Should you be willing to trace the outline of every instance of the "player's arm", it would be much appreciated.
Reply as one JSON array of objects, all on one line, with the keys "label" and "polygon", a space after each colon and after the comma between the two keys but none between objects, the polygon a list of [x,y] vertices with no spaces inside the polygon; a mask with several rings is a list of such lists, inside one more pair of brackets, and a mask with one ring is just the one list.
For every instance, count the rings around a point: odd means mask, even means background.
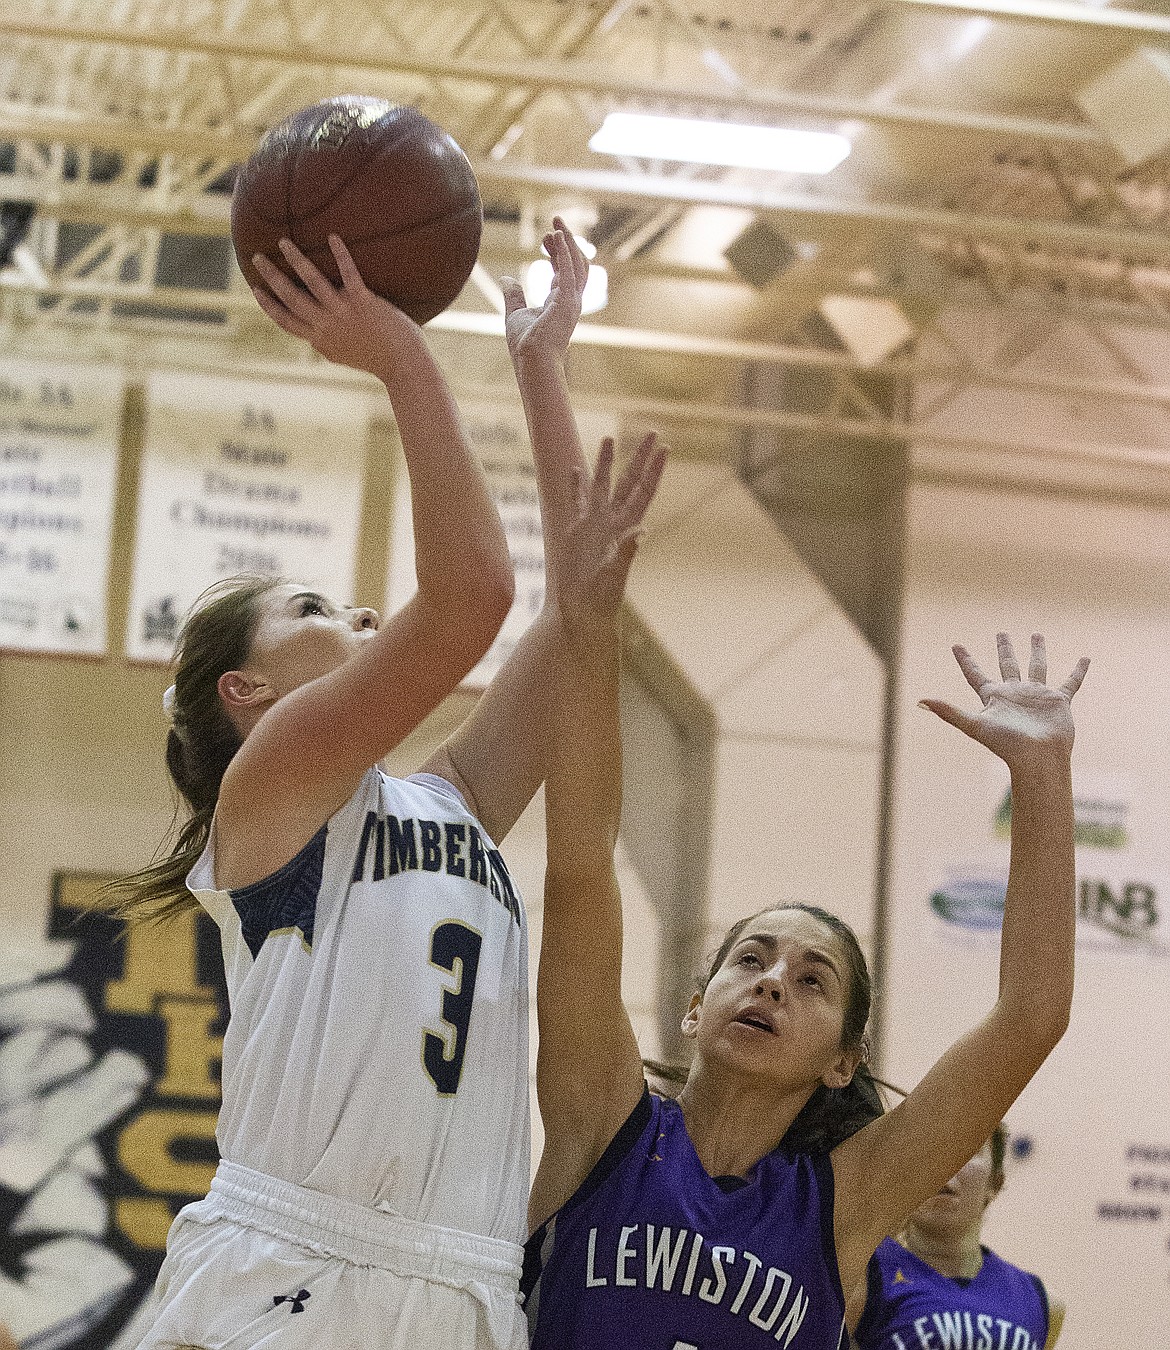
[{"label": "player's arm", "polygon": [[1063,1327],[1066,1311],[1066,1305],[1063,1300],[1049,1298],[1049,1328],[1044,1350],[1054,1350],[1061,1331]]},{"label": "player's arm", "polygon": [[864,1277],[855,1283],[846,1298],[844,1322],[849,1334],[848,1345],[851,1349],[857,1346],[855,1334],[865,1309],[868,1297],[868,1278]]},{"label": "player's arm", "polygon": [[1029,676],[1023,680],[1009,638],[998,635],[1000,680],[987,678],[964,648],[954,648],[960,668],[985,705],[976,716],[934,699],[922,704],[1003,759],[1011,773],[1012,807],[1011,861],[1002,932],[998,999],[988,1016],[941,1057],[904,1101],[837,1147],[832,1154],[836,1185],[835,1231],[842,1278],[847,1288],[860,1277],[874,1247],[976,1152],[1064,1033],[1069,1018],[1073,985],[1075,906],[1071,757],[1073,730],[1070,703],[1088,667],[1084,658],[1060,688],[1048,688],[1043,638],[1033,636]]},{"label": "player's arm", "polygon": [[417,325],[394,306],[368,290],[340,239],[329,240],[343,280],[336,288],[291,244],[282,240],[284,255],[304,284],[303,290],[262,257],[255,263],[271,291],[256,293],[262,308],[286,331],[304,339],[329,359],[367,371],[381,379],[390,396],[411,480],[418,593],[340,668],[285,695],[258,722],[224,775],[220,811],[244,813],[252,826],[287,820],[289,810],[319,825],[351,795],[363,772],[391,749],[456,686],[489,647],[512,602],[513,578],[502,526],[445,381]]},{"label": "player's arm", "polygon": [[555,611],[556,562],[572,513],[572,500],[566,489],[575,474],[588,472],[569,398],[565,372],[566,349],[579,316],[589,264],[562,220],[544,241],[554,268],[553,286],[542,308],[527,308],[518,282],[504,278],[507,337],[530,432],[540,501],[546,563],[546,595],[542,610],[464,723],[423,767],[456,783],[488,833],[497,843],[506,835],[545,777],[550,737],[550,700],[562,654],[561,627]]},{"label": "player's arm", "polygon": [[529,1221],[535,1227],[573,1195],[644,1091],[639,1050],[621,996],[622,936],[621,899],[613,863],[621,812],[621,750],[618,711],[620,601],[637,540],[637,528],[660,477],[664,457],[649,436],[611,495],[612,441],[604,443],[592,484],[557,566],[558,607],[566,638],[556,686],[546,794],[547,867],[537,989],[538,1052],[537,1093],[545,1134],[544,1150],[530,1198]]}]

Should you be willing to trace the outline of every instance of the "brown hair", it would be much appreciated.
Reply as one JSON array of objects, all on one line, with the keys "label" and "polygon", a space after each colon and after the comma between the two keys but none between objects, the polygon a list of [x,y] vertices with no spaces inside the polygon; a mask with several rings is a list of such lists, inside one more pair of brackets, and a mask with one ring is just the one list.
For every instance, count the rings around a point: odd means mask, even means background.
[{"label": "brown hair", "polygon": [[[872,1001],[872,983],[866,959],[851,927],[837,916],[817,906],[794,902],[769,906],[734,923],[697,983],[697,992],[702,996],[744,930],[763,914],[790,909],[807,913],[827,927],[838,940],[846,961],[848,980],[847,998],[840,1047],[863,1056],[849,1084],[841,1089],[818,1085],[785,1134],[780,1146],[790,1152],[828,1152],[885,1111],[878,1089],[889,1086],[874,1077],[868,1067],[869,1044],[866,1032]],[[686,1081],[686,1072],[674,1066],[646,1060],[649,1075],[665,1085],[680,1085]]]},{"label": "brown hair", "polygon": [[164,920],[197,905],[184,880],[206,845],[224,773],[242,741],[218,694],[219,676],[246,664],[259,621],[261,599],[282,582],[276,577],[238,576],[216,584],[199,597],[184,623],[177,646],[172,723],[166,738],[165,758],[169,774],[191,813],[178,830],[168,857],[112,884],[101,893],[97,906],[129,921]]},{"label": "brown hair", "polygon": [[990,1181],[995,1193],[1001,1189],[1005,1180],[1005,1162],[1008,1138],[1008,1132],[1005,1124],[1001,1121],[995,1128],[989,1140],[992,1166],[990,1177]]}]

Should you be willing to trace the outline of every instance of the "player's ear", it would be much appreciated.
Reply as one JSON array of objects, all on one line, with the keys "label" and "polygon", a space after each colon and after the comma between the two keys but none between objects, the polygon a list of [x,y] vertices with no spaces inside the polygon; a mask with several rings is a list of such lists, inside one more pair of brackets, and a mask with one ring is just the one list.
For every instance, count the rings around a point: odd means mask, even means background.
[{"label": "player's ear", "polygon": [[697,1034],[701,1011],[702,997],[698,992],[692,995],[688,1009],[681,1022],[681,1031],[685,1038],[693,1039]]},{"label": "player's ear", "polygon": [[237,670],[225,672],[218,678],[217,687],[220,697],[228,711],[251,709],[274,700],[275,694],[268,682],[258,677]]},{"label": "player's ear", "polygon": [[832,1089],[840,1089],[848,1086],[861,1062],[863,1053],[860,1049],[841,1051],[821,1075],[822,1084]]}]

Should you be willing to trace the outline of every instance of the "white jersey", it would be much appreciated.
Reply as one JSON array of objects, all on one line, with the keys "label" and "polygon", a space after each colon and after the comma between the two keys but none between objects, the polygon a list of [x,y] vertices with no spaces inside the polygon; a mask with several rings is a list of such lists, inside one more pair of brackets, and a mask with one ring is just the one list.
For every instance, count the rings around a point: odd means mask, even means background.
[{"label": "white jersey", "polygon": [[411,1220],[512,1242],[523,1242],[529,1169],[527,933],[523,907],[498,851],[451,784],[426,774],[398,781],[371,767],[353,796],[291,861],[267,879],[233,892],[214,888],[211,843],[188,877],[188,886],[220,926],[231,1008],[223,1055],[223,1102],[216,1134],[222,1158],[244,1168]]}]

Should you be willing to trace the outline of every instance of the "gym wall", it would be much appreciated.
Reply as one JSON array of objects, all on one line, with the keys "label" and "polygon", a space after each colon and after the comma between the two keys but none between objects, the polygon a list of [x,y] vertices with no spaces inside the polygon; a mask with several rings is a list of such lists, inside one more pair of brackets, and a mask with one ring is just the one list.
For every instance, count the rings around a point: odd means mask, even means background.
[{"label": "gym wall", "polygon": [[[1162,410],[1036,398],[976,387],[938,411],[932,425],[943,431],[998,423],[1024,444],[1062,438],[1084,446],[1083,462],[1026,454],[979,466],[1002,479],[1000,486],[968,485],[953,451],[924,439],[915,449],[915,480],[909,495],[901,658],[896,692],[893,830],[886,1004],[886,1075],[910,1088],[944,1049],[992,1006],[997,982],[998,918],[1006,875],[1006,770],[984,750],[915,705],[927,694],[970,707],[976,701],[953,661],[949,644],[962,641],[994,672],[996,630],[1007,629],[1023,653],[1033,630],[1047,634],[1050,680],[1062,681],[1082,653],[1093,663],[1075,703],[1078,901],[1077,985],[1070,1031],[1006,1118],[1012,1135],[1005,1190],[990,1209],[984,1237],[998,1251],[1041,1276],[1069,1308],[1061,1345],[1069,1350],[1162,1343],[1170,1318],[1170,1079],[1163,1068],[1170,1031],[1170,744],[1170,508],[1164,478],[1135,465],[1131,500],[1104,499],[1091,455],[1095,443],[1163,445],[1169,440]],[[1103,366],[1101,343],[1068,329],[1038,343],[1017,369],[1102,377],[1123,360],[1154,373],[1167,355],[1149,334],[1110,333],[1116,349]],[[957,315],[966,337],[994,345],[1019,338],[1003,322]]]}]

